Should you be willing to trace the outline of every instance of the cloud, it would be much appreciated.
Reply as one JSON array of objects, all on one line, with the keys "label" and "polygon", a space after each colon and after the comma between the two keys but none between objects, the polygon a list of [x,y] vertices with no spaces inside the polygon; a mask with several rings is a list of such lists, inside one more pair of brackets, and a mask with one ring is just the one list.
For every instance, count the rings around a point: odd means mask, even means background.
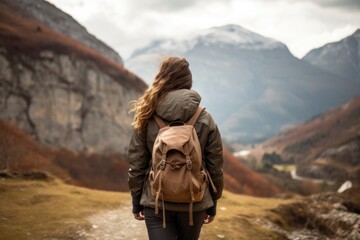
[{"label": "cloud", "polygon": [[198,1],[186,0],[175,1],[161,0],[154,0],[150,1],[146,0],[138,0],[136,1],[132,1],[133,6],[139,8],[162,12],[169,11],[174,12],[188,8],[194,5]]},{"label": "cloud", "polygon": [[[343,8],[351,10],[360,10],[360,1],[358,0],[314,0],[316,1],[311,1],[321,6],[326,7],[334,7]],[[310,1],[312,0],[308,0],[306,1]]]},{"label": "cloud", "polygon": [[[327,8],[329,7],[343,9],[345,10],[360,11],[360,1],[358,0],[272,0],[277,2],[282,1],[289,2],[303,3],[308,2],[317,5],[321,7]],[[261,0],[263,1],[265,0]]]},{"label": "cloud", "polygon": [[49,0],[79,21],[83,25],[93,34],[117,50],[124,59],[128,58],[134,50],[145,46],[154,40],[166,38],[176,39],[185,38],[191,34],[195,34],[202,30],[215,26],[219,26],[227,24],[236,24],[263,35],[280,41],[286,44],[294,55],[301,57],[314,47],[318,47],[332,41],[337,41],[353,33],[360,25],[360,14],[356,11],[360,9],[360,0],[229,0],[137,0],[125,0],[121,1],[107,0]]},{"label": "cloud", "polygon": [[225,4],[231,1],[232,0],[169,0],[151,0],[153,1],[145,0],[138,0],[136,1],[130,1],[132,5],[136,8],[140,9],[145,9],[156,12],[176,12],[180,11],[199,5],[208,4],[212,2],[219,2],[223,4]]}]

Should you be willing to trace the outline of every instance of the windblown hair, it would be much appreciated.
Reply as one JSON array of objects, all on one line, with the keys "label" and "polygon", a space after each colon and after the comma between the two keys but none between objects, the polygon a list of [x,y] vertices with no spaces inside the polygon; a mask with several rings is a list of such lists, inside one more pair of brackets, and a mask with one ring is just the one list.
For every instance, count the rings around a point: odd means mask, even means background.
[{"label": "windblown hair", "polygon": [[171,57],[167,57],[161,62],[159,71],[154,80],[142,96],[136,101],[132,102],[132,107],[131,111],[135,113],[134,120],[132,124],[135,130],[139,133],[144,130],[147,124],[149,119],[154,113],[158,104],[168,92],[175,90],[182,89],[191,89],[192,85],[192,76],[191,72],[189,68],[189,64],[185,58],[173,56],[169,56]]}]

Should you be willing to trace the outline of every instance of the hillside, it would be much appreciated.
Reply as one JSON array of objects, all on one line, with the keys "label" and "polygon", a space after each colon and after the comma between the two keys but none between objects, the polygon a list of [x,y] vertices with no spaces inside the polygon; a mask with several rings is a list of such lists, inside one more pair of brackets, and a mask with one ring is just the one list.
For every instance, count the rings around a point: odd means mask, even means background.
[{"label": "hillside", "polygon": [[[28,180],[19,178],[9,179],[0,178],[0,210],[1,214],[0,239],[24,239],[29,236],[33,239],[55,238],[60,239],[72,238],[81,239],[129,239],[135,237],[146,240],[145,223],[134,220],[132,216],[130,194],[98,191],[65,185],[57,180]],[[267,227],[262,225],[259,219],[268,218],[278,218],[268,210],[282,204],[292,202],[292,200],[266,199],[235,195],[225,192],[224,198],[220,200],[218,218],[210,225],[203,228],[201,239],[216,239],[223,234],[228,239],[248,239],[253,235],[260,239],[285,239],[280,234]]]},{"label": "hillside", "polygon": [[[57,179],[42,173],[23,176],[13,176],[2,173],[0,177],[0,240],[17,239],[101,239],[105,240],[122,239],[135,239],[143,240],[147,239],[146,234],[145,223],[134,220],[131,211],[131,205],[130,194],[98,191],[67,185]],[[214,222],[203,227],[200,239],[223,239],[240,240],[253,239],[282,240],[331,239],[358,239],[359,235],[358,228],[360,224],[359,209],[359,193],[355,190],[341,195],[328,193],[307,198],[278,199],[270,198],[259,198],[232,194],[225,191],[223,196],[218,203],[218,213]]]},{"label": "hillside", "polygon": [[28,133],[35,139],[51,147],[64,148],[77,152],[89,152],[124,153],[127,148],[132,118],[128,113],[128,102],[137,98],[146,87],[144,82],[121,65],[98,52],[67,36],[55,31],[38,21],[23,18],[6,5],[3,1],[0,5],[0,70],[2,77],[0,84],[0,118],[10,121]]},{"label": "hillside", "polygon": [[7,171],[11,173],[24,173],[36,171],[48,172],[69,184],[97,189],[117,191],[128,191],[127,176],[128,164],[123,155],[119,154],[110,154],[106,155],[96,154],[77,154],[69,150],[62,149],[58,150],[47,147],[38,143],[25,133],[10,124],[0,120],[0,171]]},{"label": "hillside", "polygon": [[[21,173],[25,173],[31,171],[44,171],[53,174],[67,183],[97,189],[117,191],[128,191],[128,163],[124,155],[119,153],[107,154],[94,154],[77,153],[64,149],[52,149],[38,143],[25,133],[10,124],[0,120],[0,135],[2,136],[0,140],[0,170],[6,170],[10,172]],[[235,158],[225,149],[224,152],[224,171],[225,189],[233,192],[263,197],[269,197],[278,194],[279,190],[271,184],[263,177],[255,172]]]},{"label": "hillside", "polygon": [[319,67],[327,71],[347,79],[347,82],[356,82],[360,83],[360,28],[351,35],[337,42],[329,43],[319,48],[312,50],[303,57],[303,59],[314,65]]},{"label": "hillside", "polygon": [[238,159],[233,156],[227,149],[224,149],[224,166],[223,168],[224,172],[224,176],[225,188],[230,191],[237,193],[247,194],[250,195],[264,197],[269,197],[274,196],[280,193],[280,190],[266,179],[265,177],[257,173],[250,168]]},{"label": "hillside", "polygon": [[277,152],[285,161],[295,162],[297,169],[297,173],[302,176],[339,181],[340,182],[350,179],[360,184],[360,95],[338,107],[330,110],[319,115],[304,123],[290,129],[284,131],[275,137],[267,141],[255,151],[266,152]]},{"label": "hillside", "polygon": [[141,76],[145,81],[150,82],[155,75],[161,56],[170,54],[181,55],[188,59],[193,74],[194,88],[202,95],[202,103],[212,114],[219,125],[223,137],[232,142],[251,143],[263,140],[290,126],[300,123],[319,113],[336,106],[349,99],[360,91],[360,83],[350,82],[338,76],[297,58],[291,54],[285,44],[270,38],[265,37],[236,25],[225,25],[189,35],[182,39],[168,39],[156,41],[136,51],[125,63],[127,67]]}]

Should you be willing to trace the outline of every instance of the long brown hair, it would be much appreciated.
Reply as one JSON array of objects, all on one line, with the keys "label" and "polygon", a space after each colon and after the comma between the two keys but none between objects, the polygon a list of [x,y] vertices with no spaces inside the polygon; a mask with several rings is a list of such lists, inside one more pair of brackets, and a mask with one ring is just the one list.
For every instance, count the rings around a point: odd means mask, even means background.
[{"label": "long brown hair", "polygon": [[139,134],[144,129],[147,124],[149,119],[155,111],[158,104],[167,93],[174,90],[181,89],[191,89],[192,85],[192,76],[191,72],[189,68],[189,64],[185,58],[182,57],[172,56],[167,57],[161,62],[159,71],[154,80],[142,96],[136,101],[132,102],[132,107],[131,111],[136,113],[132,125]]}]

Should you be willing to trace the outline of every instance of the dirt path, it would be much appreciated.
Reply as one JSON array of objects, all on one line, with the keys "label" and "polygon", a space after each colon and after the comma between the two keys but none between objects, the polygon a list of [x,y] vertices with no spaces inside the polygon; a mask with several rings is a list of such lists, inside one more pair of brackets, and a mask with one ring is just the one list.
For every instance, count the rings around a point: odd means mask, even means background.
[{"label": "dirt path", "polygon": [[134,219],[131,210],[131,206],[123,206],[122,208],[106,211],[100,212],[100,213],[90,216],[88,220],[89,220],[91,228],[90,230],[82,230],[77,234],[87,240],[146,240],[147,238],[145,223],[144,221],[138,221]]}]

